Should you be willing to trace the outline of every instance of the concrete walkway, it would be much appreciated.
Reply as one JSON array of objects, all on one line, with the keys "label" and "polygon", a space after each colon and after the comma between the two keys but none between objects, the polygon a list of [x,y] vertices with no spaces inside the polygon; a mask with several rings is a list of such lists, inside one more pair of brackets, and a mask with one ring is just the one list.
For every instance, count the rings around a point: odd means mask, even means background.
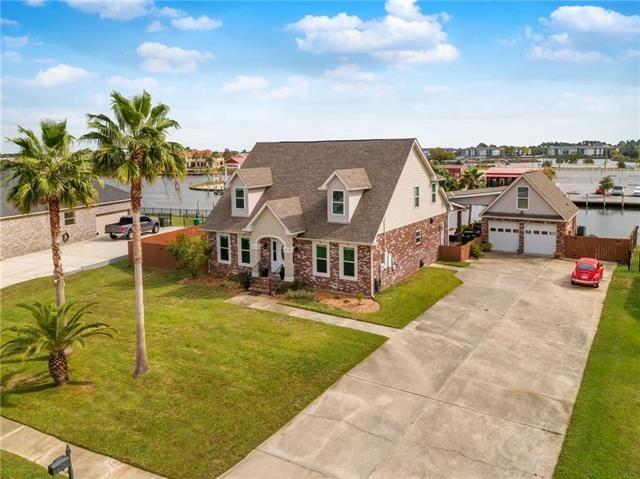
[{"label": "concrete walkway", "polygon": [[[53,459],[64,454],[66,443],[52,436],[40,432],[36,430],[0,416],[0,448],[43,466],[47,467]],[[72,462],[75,476],[79,478],[104,479],[112,478],[129,479],[162,479],[162,477],[79,447],[70,445]]]},{"label": "concrete walkway", "polygon": [[286,315],[310,320],[349,328],[376,334],[387,337],[391,337],[402,330],[385,326],[326,314],[280,304],[270,297],[264,296],[256,296],[247,293],[230,298],[227,302],[259,310],[263,310]]},{"label": "concrete walkway", "polygon": [[574,262],[491,254],[457,273],[464,283],[364,360],[227,473],[224,478],[451,478],[551,478],[557,461],[613,269],[609,266],[600,289],[572,287],[568,280]]}]

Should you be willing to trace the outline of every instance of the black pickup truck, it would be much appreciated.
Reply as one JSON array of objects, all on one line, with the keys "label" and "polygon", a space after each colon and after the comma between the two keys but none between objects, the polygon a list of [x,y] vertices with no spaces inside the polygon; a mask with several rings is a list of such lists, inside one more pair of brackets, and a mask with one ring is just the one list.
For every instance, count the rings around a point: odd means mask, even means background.
[{"label": "black pickup truck", "polygon": [[[133,225],[133,216],[124,216],[116,223],[109,224],[105,226],[105,233],[109,234],[110,238],[115,240],[119,237],[123,237],[127,239],[131,239],[133,235],[132,227]],[[146,232],[157,233],[160,228],[160,224],[158,218],[152,218],[142,214],[140,218],[141,226],[141,230],[143,234]]]}]

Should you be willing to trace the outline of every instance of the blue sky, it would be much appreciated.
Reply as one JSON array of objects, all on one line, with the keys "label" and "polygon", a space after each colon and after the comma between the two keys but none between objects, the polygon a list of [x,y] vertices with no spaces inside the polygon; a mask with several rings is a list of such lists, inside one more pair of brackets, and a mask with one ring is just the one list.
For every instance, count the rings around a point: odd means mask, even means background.
[{"label": "blue sky", "polygon": [[[501,144],[536,144],[542,141],[600,139],[611,142],[640,136],[640,8],[638,2],[575,3],[565,2],[415,2],[411,0],[389,0],[385,2],[165,2],[149,0],[54,0],[2,1],[2,136],[14,136],[17,124],[34,129],[40,118],[67,118],[74,135],[84,133],[86,113],[108,112],[110,91],[116,89],[131,94],[146,87],[158,101],[168,103],[182,128],[174,138],[193,148],[250,148],[256,141],[340,138],[417,137],[424,146],[467,146],[482,142]],[[13,151],[5,141],[1,151]]]}]

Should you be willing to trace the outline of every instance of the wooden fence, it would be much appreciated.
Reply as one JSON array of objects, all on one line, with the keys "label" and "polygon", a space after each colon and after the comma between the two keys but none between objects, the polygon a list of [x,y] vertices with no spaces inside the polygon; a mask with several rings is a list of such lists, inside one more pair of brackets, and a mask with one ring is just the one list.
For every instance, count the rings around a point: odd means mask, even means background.
[{"label": "wooden fence", "polygon": [[580,236],[565,236],[565,256],[572,258],[590,257],[605,261],[610,261],[624,264],[628,264],[630,259],[630,239],[590,237]]},{"label": "wooden fence", "polygon": [[439,260],[444,261],[460,262],[468,260],[470,257],[470,250],[471,244],[480,244],[481,240],[480,238],[475,238],[471,241],[463,245],[459,243],[439,246]]},{"label": "wooden fence", "polygon": [[[181,234],[189,236],[204,235],[205,233],[198,227],[188,227],[159,234],[147,236],[143,236],[142,241],[143,266],[147,266],[174,270],[179,268],[180,266],[172,257],[168,249],[168,245]],[[133,250],[132,252],[133,241],[128,241],[128,253],[129,263],[133,265]]]}]

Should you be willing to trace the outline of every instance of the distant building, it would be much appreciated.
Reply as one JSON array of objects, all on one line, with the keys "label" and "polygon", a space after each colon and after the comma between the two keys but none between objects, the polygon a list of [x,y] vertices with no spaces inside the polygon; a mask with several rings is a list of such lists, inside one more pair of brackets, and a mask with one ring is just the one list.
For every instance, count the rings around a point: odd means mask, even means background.
[{"label": "distant building", "polygon": [[563,144],[559,145],[547,146],[546,151],[547,155],[555,157],[560,156],[567,156],[574,155],[580,157],[603,157],[608,156],[608,153],[611,148],[610,146],[603,144],[588,144],[584,145],[572,144]]},{"label": "distant building", "polygon": [[467,168],[466,165],[448,164],[439,164],[438,167],[447,170],[451,175],[454,179],[459,180],[463,176],[464,172]]},{"label": "distant building", "polygon": [[478,146],[474,147],[470,147],[461,150],[461,155],[467,158],[485,159],[490,158],[498,157],[502,156],[502,148],[495,146]]},{"label": "distant building", "polygon": [[226,166],[232,168],[241,168],[247,158],[248,154],[246,153],[239,153],[228,159],[225,163]]},{"label": "distant building", "polygon": [[487,187],[493,187],[510,185],[512,183],[523,174],[530,171],[538,170],[540,168],[512,167],[492,167],[485,172],[485,176]]},{"label": "distant building", "polygon": [[223,166],[223,157],[214,157],[212,151],[208,149],[201,150],[191,149],[186,151],[186,162],[187,172],[190,174],[201,174],[215,168]]}]

